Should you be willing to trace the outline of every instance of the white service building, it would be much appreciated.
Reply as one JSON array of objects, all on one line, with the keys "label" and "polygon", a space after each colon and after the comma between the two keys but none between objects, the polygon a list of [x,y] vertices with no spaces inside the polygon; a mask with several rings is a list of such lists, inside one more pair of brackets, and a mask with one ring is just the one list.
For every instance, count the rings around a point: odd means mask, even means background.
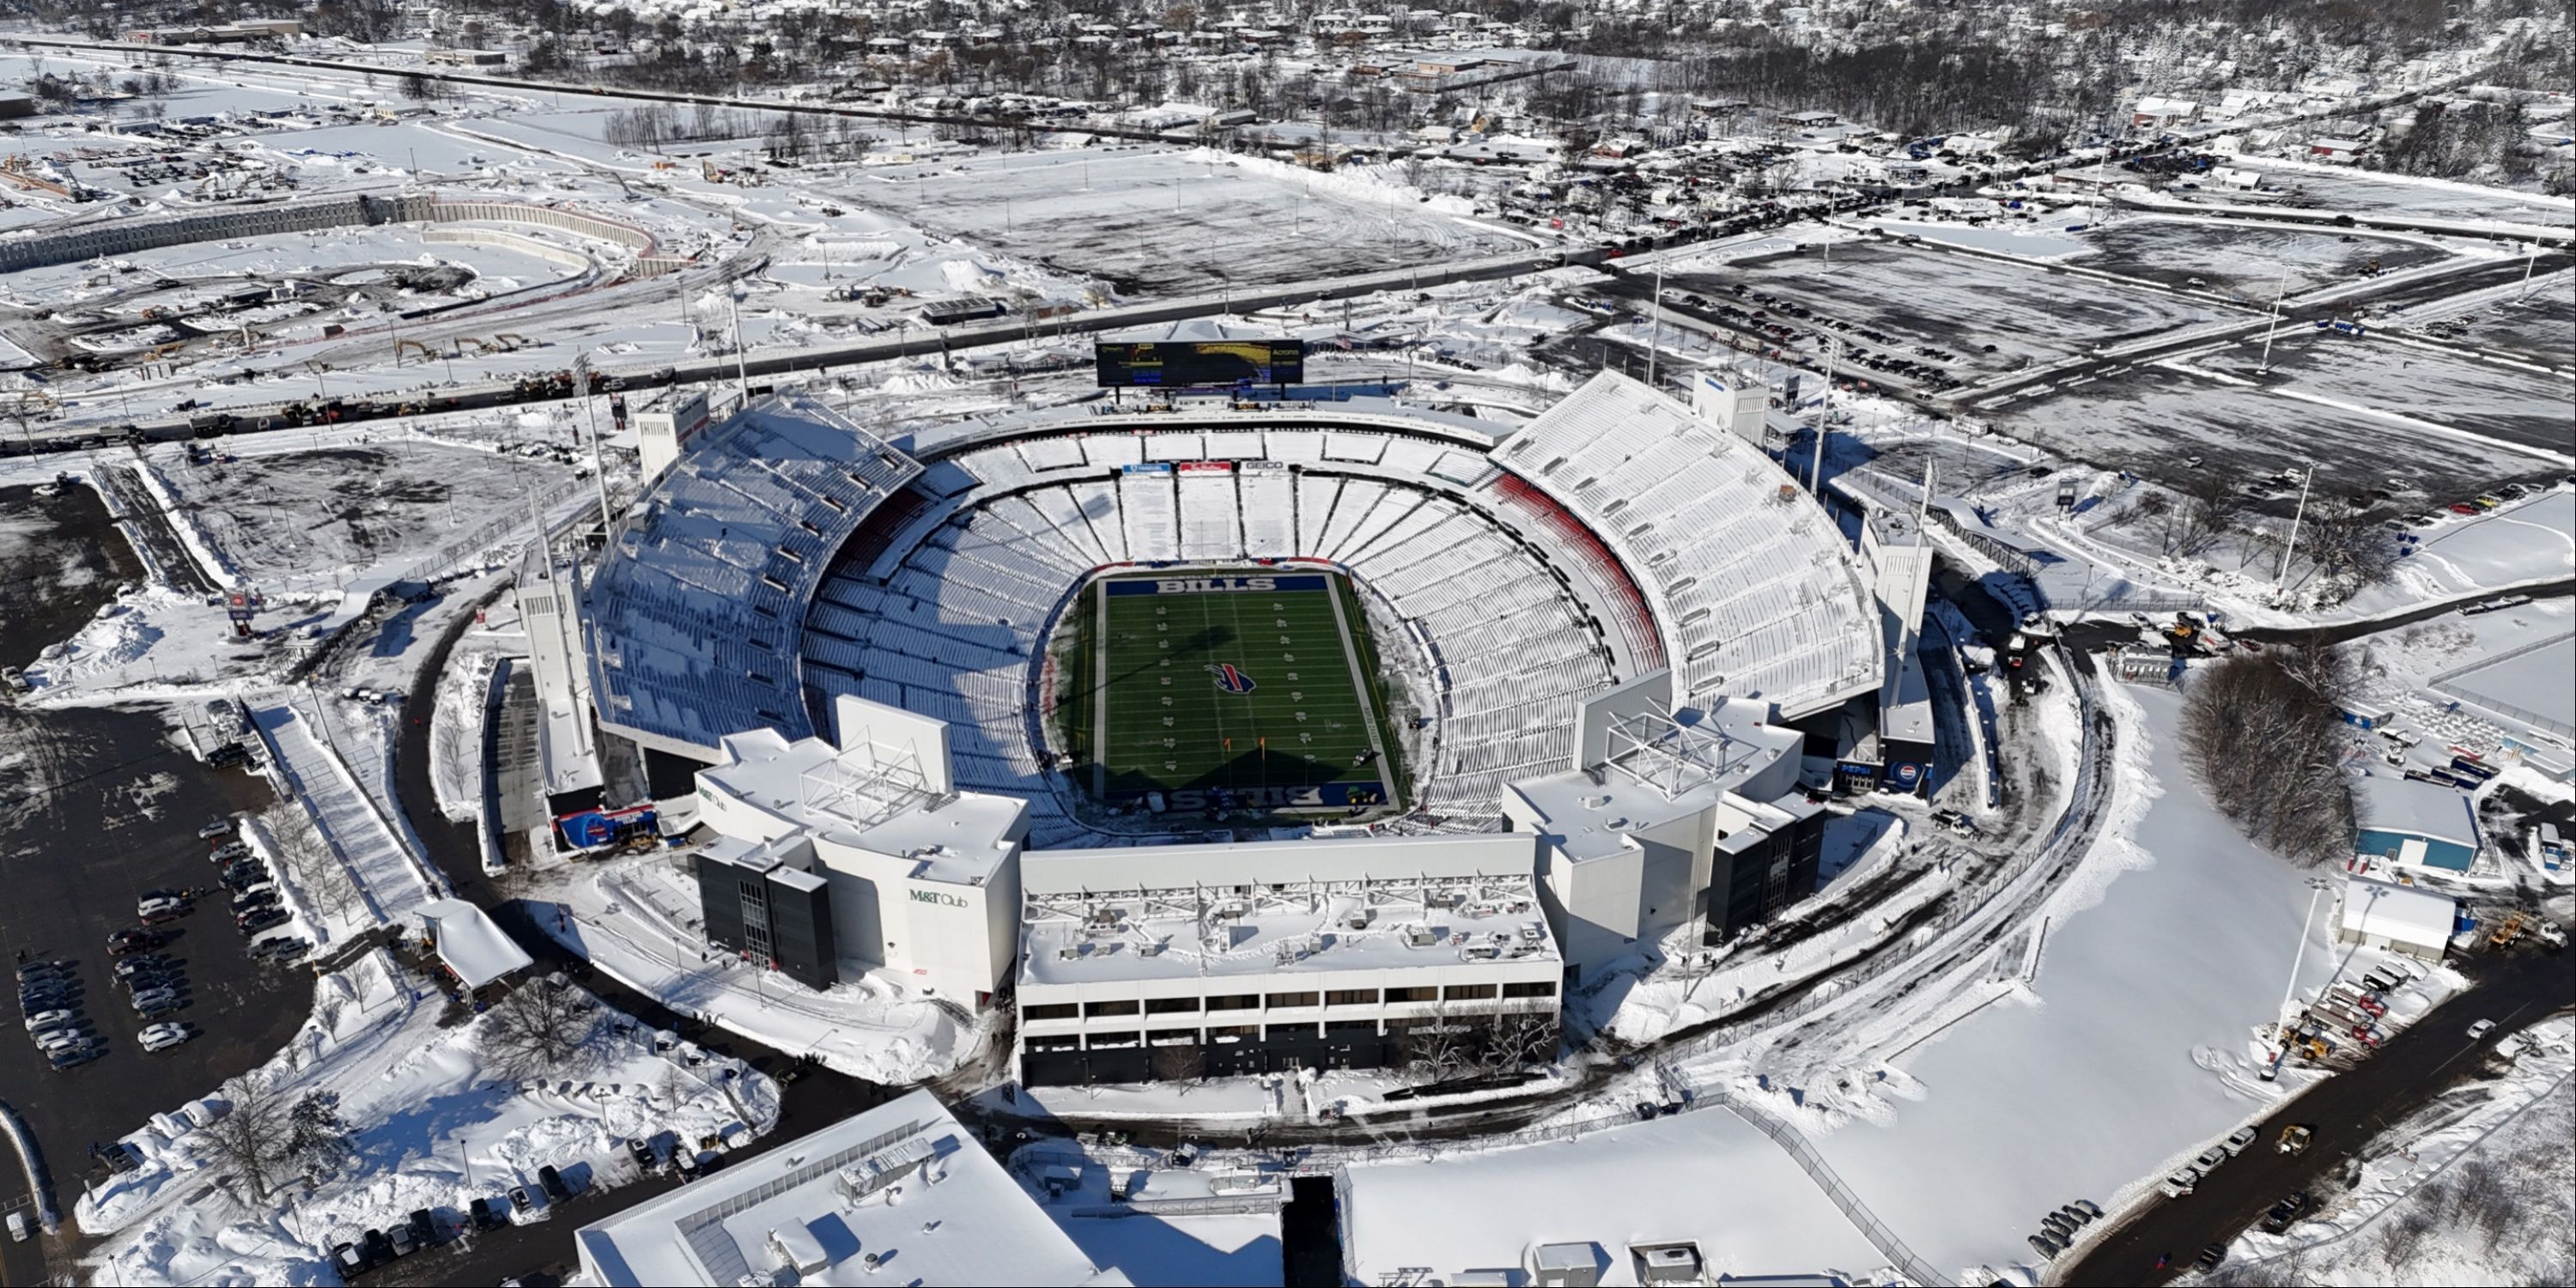
[{"label": "white service building", "polygon": [[580,1228],[574,1238],[583,1281],[606,1288],[730,1288],[745,1284],[862,1285],[1126,1285],[1125,1275],[1098,1267],[928,1091],[915,1091]]}]

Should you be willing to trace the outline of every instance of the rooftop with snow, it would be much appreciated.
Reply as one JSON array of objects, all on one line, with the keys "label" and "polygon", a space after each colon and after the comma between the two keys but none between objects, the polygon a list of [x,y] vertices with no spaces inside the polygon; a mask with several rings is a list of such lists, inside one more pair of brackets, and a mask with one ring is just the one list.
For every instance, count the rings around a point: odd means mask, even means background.
[{"label": "rooftop with snow", "polygon": [[918,1090],[578,1230],[574,1239],[586,1280],[603,1286],[736,1285],[752,1283],[978,1285],[1124,1285],[1125,1276],[1096,1267],[932,1095]]}]

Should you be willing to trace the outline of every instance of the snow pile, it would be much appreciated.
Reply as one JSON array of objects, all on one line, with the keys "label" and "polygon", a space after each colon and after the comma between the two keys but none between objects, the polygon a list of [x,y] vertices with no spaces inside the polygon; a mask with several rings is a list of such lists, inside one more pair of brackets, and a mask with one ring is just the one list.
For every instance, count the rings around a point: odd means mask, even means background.
[{"label": "snow pile", "polygon": [[[134,1284],[310,1282],[324,1275],[331,1245],[401,1221],[416,1208],[439,1210],[451,1224],[472,1200],[535,1184],[537,1168],[552,1164],[579,1184],[603,1188],[633,1179],[633,1166],[622,1160],[622,1141],[669,1130],[686,1142],[718,1134],[737,1144],[775,1126],[780,1105],[775,1085],[737,1061],[695,1053],[697,1064],[650,1053],[650,1033],[598,1003],[581,1080],[522,1081],[495,1074],[481,1042],[490,1018],[442,1028],[447,1010],[380,951],[320,981],[314,1016],[277,1057],[206,1101],[161,1115],[125,1139],[143,1163],[86,1193],[75,1211],[83,1230],[111,1237],[91,1262],[96,1280]],[[233,1169],[206,1141],[200,1129],[223,1115],[245,1082],[291,1103],[313,1092],[334,1092],[354,1150],[352,1160],[305,1194],[257,1198],[225,1178]]]},{"label": "snow pile", "polygon": [[443,816],[454,822],[474,822],[481,814],[482,745],[489,687],[499,654],[488,648],[459,647],[452,653],[437,685],[431,721],[430,750],[433,789]]},{"label": "snow pile", "polygon": [[2280,1281],[2324,1285],[2565,1283],[2576,1266],[2576,1137],[2575,1022],[2563,1017],[2542,1023],[2499,1047],[2523,1052],[2510,1072],[2500,1078],[2469,1084],[2424,1110],[2381,1142],[2350,1189],[2280,1236],[2249,1229],[2236,1240],[2230,1259],[2241,1268],[2258,1261],[2285,1273]]}]

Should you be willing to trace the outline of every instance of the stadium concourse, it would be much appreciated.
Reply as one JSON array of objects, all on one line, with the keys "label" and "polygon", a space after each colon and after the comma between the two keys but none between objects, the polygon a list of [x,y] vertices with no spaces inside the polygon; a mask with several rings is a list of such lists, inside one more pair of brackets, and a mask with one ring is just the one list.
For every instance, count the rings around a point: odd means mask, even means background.
[{"label": "stadium concourse", "polygon": [[[1891,650],[1920,616],[1922,562],[1847,543],[1830,517],[1753,442],[1638,382],[1605,372],[1517,431],[1378,398],[1255,403],[1221,397],[1070,407],[957,420],[883,439],[804,397],[763,398],[684,442],[612,532],[584,603],[601,727],[641,747],[665,833],[698,822],[697,768],[742,782],[745,732],[764,731],[761,758],[805,767],[699,875],[710,942],[775,962],[782,943],[839,955],[847,968],[789,972],[810,982],[904,961],[928,907],[989,907],[1018,898],[1022,850],[1048,852],[1057,905],[1086,882],[1065,864],[1137,844],[1214,843],[1206,881],[1231,888],[1250,872],[1274,890],[1372,866],[1363,851],[1389,837],[1534,832],[1547,843],[1489,878],[1535,884],[1569,978],[1690,922],[1714,940],[1805,895],[1815,883],[1817,755],[1850,759],[1852,728],[1872,728]],[[1028,925],[976,912],[937,932],[967,935],[951,963],[994,963],[990,978],[948,979],[947,996],[992,996],[1027,950]],[[989,797],[1026,802],[1026,814],[973,832],[963,858],[927,824],[890,828],[846,802],[897,799],[926,816]],[[1263,765],[1300,731],[1332,727],[1330,742],[1295,774]],[[1478,967],[1499,959],[1416,924],[1404,942]],[[966,872],[982,897],[954,898],[902,876]],[[1093,907],[1106,953],[1137,908]],[[919,842],[863,864],[871,828]],[[1259,601],[1254,616],[1194,601],[1242,592]],[[1144,906],[1177,907],[1172,890],[1136,891]],[[1290,586],[1330,615],[1290,613]],[[1095,892],[1127,887],[1103,858]],[[1138,944],[1129,962],[1160,954],[1168,936]]]}]

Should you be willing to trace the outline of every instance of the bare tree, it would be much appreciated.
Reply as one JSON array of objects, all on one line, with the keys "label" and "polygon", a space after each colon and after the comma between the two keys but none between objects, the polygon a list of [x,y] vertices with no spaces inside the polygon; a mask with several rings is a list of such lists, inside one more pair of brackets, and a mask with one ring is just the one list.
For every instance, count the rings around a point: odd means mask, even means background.
[{"label": "bare tree", "polygon": [[2219,540],[2237,521],[2243,510],[2242,496],[2226,474],[2213,469],[2197,472],[2183,490],[2180,503],[2165,510],[2164,552],[2187,557],[2197,556]]},{"label": "bare tree", "polygon": [[1549,1063],[1555,1055],[1558,1041],[1557,1025],[1551,1016],[1536,1014],[1515,1014],[1498,1017],[1490,1027],[1481,1062],[1491,1072],[1508,1073],[1530,1066]]},{"label": "bare tree", "polygon": [[2491,1252],[2515,1220],[2517,1213],[2512,1191],[2501,1168],[2487,1159],[2471,1159],[2457,1168],[2452,1192],[2455,1223],[2478,1231],[2486,1249]]},{"label": "bare tree", "polygon": [[1427,1082],[1453,1076],[1471,1065],[1475,1046],[1473,1030],[1462,1021],[1444,1014],[1404,1031],[1399,1043],[1408,1070]]},{"label": "bare tree", "polygon": [[2315,866],[2351,855],[2356,813],[2342,765],[2346,749],[2340,730],[2341,698],[2350,686],[2350,661],[2330,645],[2312,643],[2235,656],[2193,672],[2181,736],[2186,761],[2218,809],[2252,839],[2297,864]]},{"label": "bare tree", "polygon": [[360,909],[363,896],[338,853],[299,803],[291,800],[280,802],[260,815],[271,839],[275,859],[288,878],[321,915],[343,921]]},{"label": "bare tree", "polygon": [[2433,1227],[2433,1218],[2419,1205],[2382,1225],[2379,1236],[2380,1252],[2390,1270],[2401,1274],[2411,1265],[2416,1252]]},{"label": "bare tree", "polygon": [[2297,549],[2313,565],[2315,580],[2338,602],[2391,576],[2398,559],[2398,546],[2371,516],[2363,499],[2343,497],[2322,499],[2310,507]]},{"label": "bare tree", "polygon": [[1152,1075],[1157,1080],[1174,1083],[1196,1083],[1205,1076],[1207,1062],[1204,1050],[1194,1042],[1155,1047],[1151,1052],[1149,1063]]},{"label": "bare tree", "polygon": [[292,1140],[289,1105],[248,1076],[226,1085],[225,1096],[231,1108],[197,1135],[220,1165],[251,1188],[254,1198],[263,1200],[296,1174],[296,1163],[290,1148]]},{"label": "bare tree", "polygon": [[517,1077],[571,1073],[588,1066],[597,1056],[592,1040],[598,1027],[598,1010],[586,993],[570,986],[556,986],[544,980],[531,980],[514,990],[480,1020],[480,1046],[493,1067],[506,1075]]}]

